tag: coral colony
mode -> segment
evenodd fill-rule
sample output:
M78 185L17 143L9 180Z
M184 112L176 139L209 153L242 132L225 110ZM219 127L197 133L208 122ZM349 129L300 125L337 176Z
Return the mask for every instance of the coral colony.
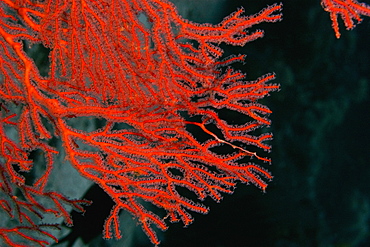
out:
M263 22L275 22L281 20L282 4L270 5L255 15L247 16L242 8L231 14L217 25L193 23L181 17L173 4L166 0L0 0L0 209L13 223L0 226L0 237L7 246L45 246L58 239L50 231L60 227L56 224L44 224L39 221L49 214L63 218L66 224L73 225L68 206L83 212L91 202L81 199L69 199L60 192L46 189L56 156L60 151L52 143L61 142L67 161L84 177L99 185L114 201L114 206L105 222L104 238L121 237L118 216L121 209L130 212L137 220L154 245L160 244L153 228L166 230L169 222L182 222L185 226L193 222L191 212L207 213L209 209L201 202L208 196L220 202L223 193L232 193L237 182L251 183L264 190L272 176L264 167L271 161L263 154L271 149L267 142L273 136L263 131L271 122L267 118L271 111L257 101L280 87L270 82L276 76L269 73L253 81L247 81L243 72L233 69L232 64L244 61L244 55L224 56L219 44L224 43L235 46L242 46L263 36L263 30L248 31L250 27ZM337 18L341 17L348 29L353 28L363 15L370 16L369 6L350 0L322 0L322 5L330 14L336 37L340 36ZM25 48L40 44L49 51L49 68L43 74ZM91 131L75 128L72 120L82 118L99 119L102 124L97 130ZM234 123L222 118L221 111L242 116L243 122ZM45 164L39 168L29 155L36 151ZM31 180L25 178L35 170L39 170L38 176ZM148 203L159 209L154 211L147 207Z

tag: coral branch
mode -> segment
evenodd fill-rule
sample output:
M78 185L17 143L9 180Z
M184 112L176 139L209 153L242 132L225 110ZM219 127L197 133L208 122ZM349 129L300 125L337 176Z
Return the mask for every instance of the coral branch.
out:
M355 22L360 23L362 20L361 16L370 16L370 6L364 3L360 3L355 0L322 0L322 4L325 10L330 13L330 17L332 21L332 25L336 36L336 38L340 38L340 34L338 22L338 15L341 17L344 23L347 30L353 29L356 25Z
M20 226L12 228L0 228L0 238L9 246L26 247L30 246L30 244L44 247L50 245L51 243L50 239L55 240L53 241L58 242L58 239L48 232L42 229L44 228L48 228L61 229L55 225L47 225L43 225L27 226ZM40 235L42 236L34 237L36 235ZM48 239L50 240L45 240L45 238Z

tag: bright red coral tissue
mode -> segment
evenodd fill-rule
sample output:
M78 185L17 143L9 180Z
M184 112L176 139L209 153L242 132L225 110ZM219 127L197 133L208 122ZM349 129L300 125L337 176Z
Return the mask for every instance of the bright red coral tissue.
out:
M345 27L349 30L355 28L356 24L362 21L362 16L370 16L370 5L364 4L366 3L361 3L355 0L321 0L321 4L326 11L330 13L330 17L332 21L332 26L334 30L336 38L340 38L340 34L338 20L338 15L343 20Z
M272 176L263 166L271 161L262 154L271 149L267 142L273 135L259 130L269 125L268 115L272 112L257 101L278 89L278 85L270 83L274 75L268 74L254 81L247 81L243 72L233 69L230 64L244 60L243 54L224 58L220 43L241 46L263 36L262 30L249 31L250 27L262 22L274 22L281 19L281 5L272 5L251 16L246 16L240 8L217 25L193 23L181 17L173 4L165 0L98 0L94 1L48 0L43 1L25 0L1 0L0 5L0 99L1 108L0 129L0 208L21 225L13 228L0 227L0 238L10 246L20 246L27 241L44 246L55 238L46 229L57 226L39 224L32 219L50 213L64 218L67 223L73 224L65 205L70 205L83 212L85 200L71 200L59 193L44 190L58 150L49 143L54 137L61 141L68 160L80 174L98 184L114 201L115 205L105 224L104 238L121 237L118 220L120 210L126 210L136 217L153 244L160 244L153 227L166 230L168 222L182 221L187 226L193 221L191 212L207 213L209 209L200 202L208 196L219 202L223 193L232 193L237 182L252 183L264 190ZM50 49L50 67L47 76L42 76L34 62L24 50L25 40L29 46L39 43ZM36 150L44 155L46 164L44 174L29 185L22 174L33 170L35 165L28 155ZM74 128L69 122L82 117L104 119L104 125L95 132ZM234 123L221 117L224 111L242 117L243 121ZM198 200L191 199L182 194L183 189L197 196ZM145 207L148 202L160 209L155 213ZM40 197L53 202L46 207L39 201ZM10 128L17 133L16 138L9 136Z

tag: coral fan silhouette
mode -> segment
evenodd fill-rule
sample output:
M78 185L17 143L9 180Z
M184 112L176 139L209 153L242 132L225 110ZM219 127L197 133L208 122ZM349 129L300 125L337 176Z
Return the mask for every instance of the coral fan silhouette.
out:
M192 222L191 211L206 213L210 210L199 201L209 196L218 201L222 198L221 193L232 193L236 182L253 183L264 190L272 175L250 159L271 162L257 151L268 151L271 147L266 143L273 135L256 131L270 123L266 116L272 111L256 101L279 87L268 82L275 77L271 73L251 82L245 80L242 72L233 69L229 64L244 60L244 55L221 58L223 52L218 44L242 45L263 36L263 31L246 31L253 25L263 22L274 22L280 19L280 5L273 5L252 16L244 16L241 8L217 25L191 23L179 16L174 5L166 1L141 1L103 1L35 1L3 1L1 10L2 64L1 71L3 75L1 87L2 107L1 144L3 157L2 170L3 192L12 198L11 203L4 201L3 207L11 217L19 216L20 223L28 224L28 229L46 233L28 216L30 212L38 216L47 213L63 216L67 224L73 224L64 204L70 204L81 211L86 200L70 200L57 192L46 192L45 189L57 150L49 144L52 138L58 138L62 143L68 160L80 174L98 184L116 203L105 223L104 238L121 237L118 220L120 210L127 210L138 219L143 229L155 245L159 242L153 229L154 225L165 231L168 222L182 221L186 226ZM24 39L31 45L39 43L50 49L50 69L47 76L41 76L34 62L23 50ZM32 171L34 165L27 155L36 149L45 157L46 167L44 174L28 185L20 171ZM75 128L73 123L84 117L104 119L105 124L95 132ZM223 109L245 115L244 123L233 124L222 119L219 115ZM53 201L54 205L48 209L34 198L41 196ZM18 141L8 137L6 129L10 125L18 132ZM5 242L14 246L15 242L4 229L1 234ZM198 140L190 129L197 129L206 135L205 140ZM199 199L192 200L183 195L180 188L190 191ZM157 214L147 209L146 202L164 210ZM226 154L219 151L220 147L231 151ZM24 196L14 199L17 190ZM33 237L29 241L45 243ZM15 108L20 112L12 113Z
M278 85L269 82L275 78L275 74L267 74L253 81L247 81L243 72L234 69L231 64L244 61L244 55L224 57L220 44L242 46L263 36L263 30L248 30L261 22L275 22L281 20L281 5L272 5L251 16L246 16L243 9L236 10L217 25L194 23L181 17L173 4L165 0L90 1L52 0L39 1L29 0L1 0L0 5L0 197L0 207L12 221L11 225L0 225L0 239L9 246L46 245L57 240L50 230L58 229L58 225L43 224L40 219L49 214L63 218L66 224L73 225L69 207L84 212L84 205L91 204L88 200L70 199L58 191L50 191L46 189L57 156L60 152L53 143L57 140L62 143L66 158L81 175L99 185L113 200L114 206L104 224L104 238L121 237L118 215L121 210L129 211L138 221L154 245L160 244L153 228L167 229L168 223L181 221L188 226L193 220L191 212L207 213L209 209L201 201L208 197L220 202L223 193L232 193L237 182L252 183L264 190L272 176L264 167L271 160L264 154L272 148L267 143L273 135L264 131L270 124L268 117L271 111L257 101L279 89ZM360 21L362 15L369 16L369 6L353 1L323 1L323 7L330 13L335 33L339 38L337 16L341 15L347 28L354 28L353 20ZM50 68L45 72L41 72L26 48L40 44L49 50ZM76 123L85 119L98 119L103 123L101 127L93 131L78 128ZM36 152L43 159L44 167L37 167L30 155ZM235 122L222 118L225 111L242 119ZM148 204L160 210L149 210ZM197 137L196 132L202 133L203 138ZM35 170L43 171L36 175Z

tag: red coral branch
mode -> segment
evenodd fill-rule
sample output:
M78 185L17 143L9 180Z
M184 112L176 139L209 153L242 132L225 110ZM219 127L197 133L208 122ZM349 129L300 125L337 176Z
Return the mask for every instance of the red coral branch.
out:
M44 240L44 238L51 239L58 243L58 240L51 234L42 228L48 228L61 229L55 225L48 225L42 224L44 225L30 226L20 226L12 228L0 228L0 237L8 246L27 247L31 244L34 246L37 244L37 246L43 246L41 247L47 246L51 244L51 240ZM40 235L43 237L33 237L36 235Z
M361 16L370 16L370 6L364 3L360 3L355 0L322 0L321 2L324 9L330 13L330 17L332 21L332 25L337 38L340 38L340 34L338 22L338 15L341 17L347 29L348 30L352 29L356 26L355 22L360 23L362 20Z

